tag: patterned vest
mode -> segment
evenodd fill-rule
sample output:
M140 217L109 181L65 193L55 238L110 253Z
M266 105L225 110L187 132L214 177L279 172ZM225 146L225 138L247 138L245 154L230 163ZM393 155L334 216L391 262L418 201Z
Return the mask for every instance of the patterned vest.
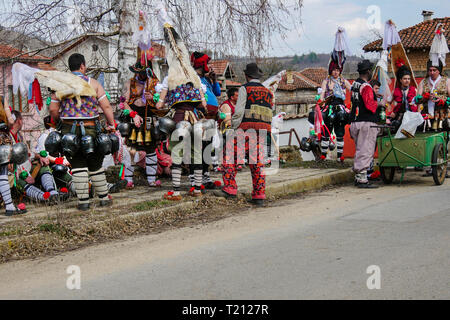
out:
M61 119L94 119L99 117L98 107L99 105L97 98L93 97L81 97L81 102L80 106L78 106L76 98L66 99L61 101L60 114ZM82 75L77 75L84 80L89 83L90 81L89 77Z
M273 114L272 108L273 104L273 95L270 90L265 87L260 83L254 82L250 82L244 85L247 92L247 100L243 119L241 123L240 128L244 130L250 129L271 131L271 125Z
M134 78L130 80L130 98L128 102L129 106L135 103L138 99L142 98L143 93L139 94L137 93L139 92L137 86L138 81ZM153 96L156 92L156 85L158 84L159 80L155 77L149 80L151 81L146 82L145 92L149 93ZM156 104L152 98L151 100L147 101L147 106L153 108L155 108Z
M365 104L361 94L361 90L364 85L370 85L365 81L359 78L352 84L352 105L351 118L351 122L373 122L375 123L379 121L378 117L378 113L373 114L370 110L368 110ZM376 100L376 96L374 94L374 100Z
M446 101L447 99L447 80L448 78L444 76L441 76L441 78L435 89L437 94L438 98L443 100ZM432 91L432 88L429 82L427 77L424 82L423 91L423 93L428 93L432 94L431 89Z

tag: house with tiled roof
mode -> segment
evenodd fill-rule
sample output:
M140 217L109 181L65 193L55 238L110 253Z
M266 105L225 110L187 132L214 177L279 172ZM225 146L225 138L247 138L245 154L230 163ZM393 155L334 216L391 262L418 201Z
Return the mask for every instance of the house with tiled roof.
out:
M221 84L222 92L226 92L227 89L233 87L240 87L242 84L236 81L237 79L236 75L229 60L213 60L209 62L211 69L213 69L217 76L219 83Z
M438 23L442 23L445 31L445 36L450 47L450 17L438 18L432 18L433 12L427 11L423 11L422 13L424 20L416 25L400 30L399 35L413 69L417 73L423 75L426 70L427 62L429 58L429 53ZM366 52L381 52L383 39L379 39L364 46L363 49ZM447 65L446 69L448 69L450 65L450 54L447 57Z
M288 116L295 116L304 115L308 113L310 105L314 104L314 99L317 94L317 90L321 85L321 83L326 76L322 80L322 69L326 71L324 68L308 68L299 72L295 71L288 71L279 84L275 99L275 113L286 112Z

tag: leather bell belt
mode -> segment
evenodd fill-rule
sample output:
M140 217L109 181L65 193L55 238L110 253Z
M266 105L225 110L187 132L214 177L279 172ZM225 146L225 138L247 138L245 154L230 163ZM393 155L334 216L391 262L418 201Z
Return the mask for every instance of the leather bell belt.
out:
M62 120L62 121L64 124L73 125L74 121L77 121L77 127L80 127L80 123L84 123L84 126L95 127L96 125L96 121L94 120L83 120L79 119L81 120Z

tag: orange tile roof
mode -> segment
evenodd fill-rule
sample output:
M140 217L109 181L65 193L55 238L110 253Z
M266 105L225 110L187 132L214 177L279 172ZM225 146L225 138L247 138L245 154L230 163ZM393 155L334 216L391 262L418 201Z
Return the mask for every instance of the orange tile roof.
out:
M406 28L399 31L400 38L405 49L430 49L432 42L434 38L434 34L438 23L442 23L445 30L445 36L448 42L450 39L450 17L443 18L438 18L427 21L422 22L411 27ZM382 51L382 39L379 39L364 46L363 49L365 52ZM449 44L450 47L450 41Z
M39 62L38 65L38 69L40 69L46 71L56 71L57 69L49 64L45 63L43 63Z
M292 72L293 76L293 83L288 85L287 80L287 75L283 76L282 80L278 86L278 90L290 91L294 91L300 89L311 89L313 90L321 86L313 80L306 77L299 72Z
M6 59L15 57L23 53L23 52L15 48L5 44L0 44L0 59ZM27 60L25 61L34 60L51 61L51 58L39 55L32 55L26 54L14 59L17 61L22 61Z
M211 68L214 70L217 75L224 75L229 64L229 61L227 60L212 60L210 63Z
M328 71L324 68L305 68L304 70L300 71L300 75L301 74L307 78L308 78L314 81L315 83L320 84L326 79L328 75Z
M154 50L156 56L160 58L165 58L166 56L165 46L162 45L158 43L154 42L152 42L152 46Z

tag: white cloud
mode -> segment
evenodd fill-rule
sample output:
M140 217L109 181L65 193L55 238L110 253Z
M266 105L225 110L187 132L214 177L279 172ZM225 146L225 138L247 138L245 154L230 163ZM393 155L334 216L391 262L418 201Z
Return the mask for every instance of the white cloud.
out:
M354 19L342 23L342 25L346 30L347 33L350 38L358 38L362 36L368 32L369 30L367 23L367 19L363 18L354 18Z

